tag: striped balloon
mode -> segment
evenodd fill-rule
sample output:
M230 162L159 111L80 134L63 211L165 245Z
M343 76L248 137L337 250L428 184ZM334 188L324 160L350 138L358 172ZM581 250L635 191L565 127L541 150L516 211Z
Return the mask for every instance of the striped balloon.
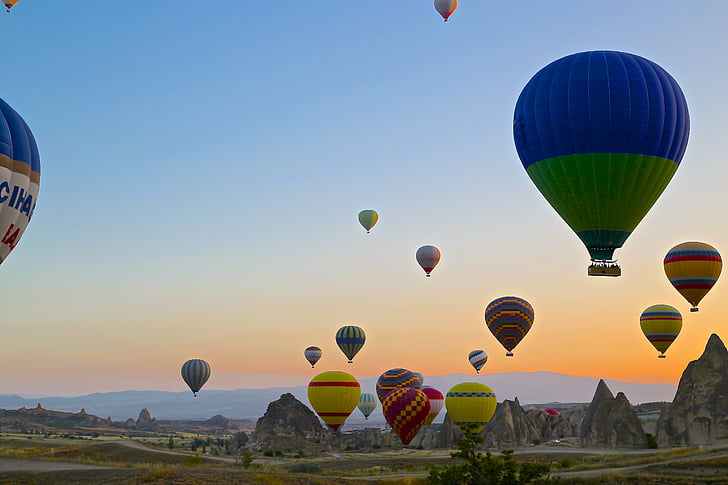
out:
M376 392L380 402L383 402L389 392L402 387L422 387L422 381L416 373L403 368L394 368L386 371L379 377L376 386Z
M319 361L322 355L322 351L319 347L313 346L308 346L304 351L304 356L309 363L310 363L312 368L314 368L315 364Z
M339 371L328 371L315 376L308 385L308 397L310 404L326 425L335 431L342 425L351 413L358 405L361 392L359 383L354 377L347 373Z
M660 352L659 358L665 358L664 354L677 337L682 327L682 317L679 311L670 305L660 304L653 305L644 310L640 317L640 325L643 332L652 345Z
M490 331L507 351L506 356L513 356L512 350L517 346L530 329L534 320L534 311L532 306L525 300L517 297L509 296L493 300L486 308L485 313L485 321Z
M718 251L710 245L702 242L685 242L678 245L669 250L664 259L664 271L670 282L685 299L692 305L691 312L698 312L698 304L716 283L722 269L722 260Z
M19 242L35 210L40 181L40 159L37 146L32 133L23 118L0 98L0 264L4 261Z
M430 405L430 411L426 420L425 425L431 425L444 406L444 397L442 393L438 390L432 387L428 386L423 386L422 390L428 398Z
M445 399L445 406L449 415L453 422L457 426L466 434L479 434L494 415L497 404L497 399L492 389L482 383L462 383L454 386L447 393Z
M469 353L468 358L469 362L474 368L478 374L487 361L488 358L486 352L482 350L474 350Z
M375 410L378 404L376 396L370 393L362 393L359 399L358 407L359 411L363 414L366 420L371 413Z
M205 361L200 359L192 359L187 361L182 365L181 372L182 377L192 391L194 396L196 397L196 393L200 390L210 377L211 371L209 364Z
M336 334L336 343L344 354L348 359L348 363L352 363L354 357L361 349L365 343L366 337L363 329L357 326L349 325L340 328Z
M404 445L408 445L425 423L430 411L430 402L421 388L403 387L394 390L387 395L383 403L383 410L385 418L387 422L398 436Z

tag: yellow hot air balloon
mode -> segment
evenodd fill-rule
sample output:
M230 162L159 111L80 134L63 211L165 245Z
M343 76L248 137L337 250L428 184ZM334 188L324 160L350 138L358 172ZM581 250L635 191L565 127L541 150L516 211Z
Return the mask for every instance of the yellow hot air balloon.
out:
M722 269L722 260L718 251L710 245L702 242L685 242L678 245L669 250L664 259L664 271L670 282L681 295L692 305L691 312L697 312L699 303L716 283Z
M497 399L492 389L482 383L462 383L454 386L447 393L445 399L445 406L451 419L464 433L477 434L481 432L492 417L495 412L497 404Z
M358 219L361 224L366 230L368 234L378 220L378 213L374 210L361 210L358 215Z
M682 327L682 317L679 311L670 305L660 304L653 305L644 310L640 317L640 325L643 332L646 337L655 348L661 353L657 358L665 358L664 354L678 335Z
M308 398L311 405L327 426L335 431L339 428L358 405L361 393L360 385L354 377L347 373L340 371L328 371L315 376L308 385Z

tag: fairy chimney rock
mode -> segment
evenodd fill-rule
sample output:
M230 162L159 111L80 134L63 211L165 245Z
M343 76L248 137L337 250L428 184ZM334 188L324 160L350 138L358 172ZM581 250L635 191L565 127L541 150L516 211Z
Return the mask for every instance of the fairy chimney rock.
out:
M615 398L604 381L600 380L591 403L589 406L582 422L580 435L582 442L585 446L608 446L612 447L623 446L646 446L647 440L638 418L625 395L620 392Z
M658 443L669 446L715 444L728 442L728 351L717 334L712 334L708 339L703 355L688 364L682 375L672 404L664 408L658 423L657 434Z

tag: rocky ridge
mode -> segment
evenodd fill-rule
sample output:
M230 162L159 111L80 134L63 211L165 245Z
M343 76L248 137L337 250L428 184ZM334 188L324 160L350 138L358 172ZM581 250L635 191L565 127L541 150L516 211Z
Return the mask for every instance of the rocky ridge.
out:
M682 375L673 402L662 411L657 426L657 442L664 446L702 445L728 442L728 351L717 334L712 334L709 338L703 353L698 359L689 363Z

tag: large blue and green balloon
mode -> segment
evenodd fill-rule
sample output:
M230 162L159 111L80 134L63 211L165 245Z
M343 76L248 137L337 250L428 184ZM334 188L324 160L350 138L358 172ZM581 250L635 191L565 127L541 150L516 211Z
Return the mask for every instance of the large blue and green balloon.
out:
M676 81L660 66L640 56L615 51L594 51L573 54L553 62L536 73L521 92L515 108L513 133L518 154L530 178L552 206L583 242L594 261L614 260L613 251L621 247L661 194L677 170L687 146L689 131L689 118L686 100Z

